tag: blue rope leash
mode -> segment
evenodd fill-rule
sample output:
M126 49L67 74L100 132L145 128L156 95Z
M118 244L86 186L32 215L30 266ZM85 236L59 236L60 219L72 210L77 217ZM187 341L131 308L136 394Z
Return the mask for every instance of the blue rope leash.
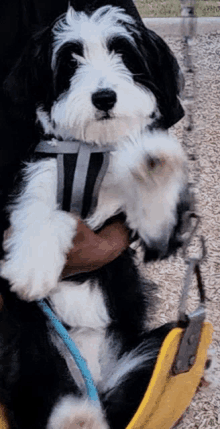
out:
M44 300L40 300L38 303L43 312L48 316L51 322L57 333L61 338L73 357L81 373L85 383L88 397L93 401L95 401L96 405L101 408L101 406L97 390L95 386L90 372L85 361L81 355L78 349L66 330L62 324Z

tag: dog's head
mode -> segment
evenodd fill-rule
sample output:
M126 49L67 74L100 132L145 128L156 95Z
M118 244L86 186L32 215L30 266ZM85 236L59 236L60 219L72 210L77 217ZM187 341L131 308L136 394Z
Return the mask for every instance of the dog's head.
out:
M177 121L183 113L178 98L179 84L178 65L167 45L156 35L138 24L120 8L109 6L104 6L92 13L76 12L72 7L50 27L33 37L15 68L7 79L6 87L17 104L28 113L35 111L45 133L66 139L74 138L104 144L110 142L117 142L120 138L130 134L134 130L141 131L148 127L158 126L162 128L167 128Z

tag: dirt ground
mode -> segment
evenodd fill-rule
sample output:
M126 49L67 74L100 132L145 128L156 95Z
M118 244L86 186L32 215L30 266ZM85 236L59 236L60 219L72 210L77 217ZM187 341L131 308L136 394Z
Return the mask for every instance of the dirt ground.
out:
M201 269L206 289L207 299L207 320L213 324L214 330L212 348L214 352L214 358L213 383L196 394L189 408L177 429L206 428L220 428L220 31L202 36L198 36L193 48L194 59L196 70L196 96L194 118L195 127L191 137L194 147L195 154L199 157L200 170L196 173L198 162L190 161L191 174L195 180L198 206L198 212L201 217L201 225L197 234L203 234L205 239L208 253L207 260L202 264ZM142 268L147 276L159 285L157 295L159 299L157 311L152 320L152 326L157 326L168 321L176 319L179 301L185 269L185 265L180 254L176 257L172 257L167 261L157 262ZM167 38L166 40L181 64L183 58L182 43L181 39ZM198 303L197 291L194 284L194 288L189 294L189 310L194 309ZM183 120L171 130L181 141L183 133ZM191 246L190 255L199 254L199 241L197 237Z

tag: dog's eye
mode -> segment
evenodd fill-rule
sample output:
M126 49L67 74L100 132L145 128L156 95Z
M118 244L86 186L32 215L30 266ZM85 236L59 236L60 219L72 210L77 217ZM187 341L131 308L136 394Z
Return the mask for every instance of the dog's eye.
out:
M78 55L79 56L83 56L84 54L83 44L81 42L77 41L73 42L68 42L61 46L57 53L57 58L59 58L59 56L64 56L69 54L69 55L73 53Z
M126 37L120 36L115 36L109 40L107 45L109 52L114 52L121 55L124 63L126 67L130 70L134 77L138 74L143 73L143 71L146 72L144 63L139 51L137 49L134 44L131 43Z
M109 51L111 52L114 51L114 52L123 54L124 53L128 50L130 45L128 41L125 37L120 36L116 36L110 39L109 40L107 46Z
M61 94L68 90L70 85L70 81L76 71L78 66L78 62L76 58L74 58L74 53L78 56L83 57L83 47L82 43L78 42L68 42L61 47L57 53L55 69L54 70L54 85L55 99Z

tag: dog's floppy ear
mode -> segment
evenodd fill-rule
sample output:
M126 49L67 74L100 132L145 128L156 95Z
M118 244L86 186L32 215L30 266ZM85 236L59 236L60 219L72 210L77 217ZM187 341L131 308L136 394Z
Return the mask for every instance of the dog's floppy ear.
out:
M40 101L48 102L51 97L52 87L51 52L51 32L49 28L47 28L32 37L26 46L21 56L6 79L3 86L5 93L11 99L17 110L22 114L28 109L30 113L35 110L36 106L42 102Z
M184 111L178 97L184 87L184 78L177 61L174 55L166 43L154 32L144 27L141 30L141 40L138 40L138 44L141 50L142 55L146 60L148 69L153 86L153 91L156 95L160 111L162 115L158 125L166 130L180 120L184 115Z

